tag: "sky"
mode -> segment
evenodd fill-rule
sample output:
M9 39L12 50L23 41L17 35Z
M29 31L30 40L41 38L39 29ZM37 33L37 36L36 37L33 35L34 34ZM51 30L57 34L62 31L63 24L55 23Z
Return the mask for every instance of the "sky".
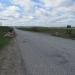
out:
M3 24L1 25L6 25L15 26L13 25L17 26L15 25L22 26L50 26L48 27L52 26L50 27L57 26L63 26L70 25L75 26L75 0L0 0L0 25Z

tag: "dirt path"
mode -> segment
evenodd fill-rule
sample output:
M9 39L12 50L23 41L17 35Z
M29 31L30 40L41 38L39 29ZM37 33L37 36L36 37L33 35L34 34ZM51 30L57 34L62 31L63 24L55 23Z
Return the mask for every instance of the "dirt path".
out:
M20 51L17 44L16 45L16 40L14 39L12 43L11 41L11 44L7 47L1 51L0 56L0 75L25 75L23 65L22 58L20 52Z

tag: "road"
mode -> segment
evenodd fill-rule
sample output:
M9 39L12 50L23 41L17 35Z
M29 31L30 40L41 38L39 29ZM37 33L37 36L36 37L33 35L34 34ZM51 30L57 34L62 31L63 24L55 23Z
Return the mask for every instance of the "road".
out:
M24 61L24 65L26 74L24 75L75 75L75 41L73 40L65 39L51 36L47 34L38 33L25 31L18 30L16 29L17 36L16 38L18 46L19 47Z

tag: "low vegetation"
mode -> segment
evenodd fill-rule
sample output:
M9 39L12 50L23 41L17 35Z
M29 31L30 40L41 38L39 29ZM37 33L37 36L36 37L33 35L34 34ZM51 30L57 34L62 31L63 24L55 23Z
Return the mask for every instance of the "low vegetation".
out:
M13 28L8 27L4 27L0 26L0 49L4 47L4 46L8 44L11 39L8 37L4 37L5 34L11 29Z
M74 39L75 39L75 28L72 28L72 30L70 34L67 32L67 28L65 27L56 28L52 27L34 27L26 28L22 27L24 28L19 28L19 29L27 31L31 31L36 32L46 33L51 35L65 38Z

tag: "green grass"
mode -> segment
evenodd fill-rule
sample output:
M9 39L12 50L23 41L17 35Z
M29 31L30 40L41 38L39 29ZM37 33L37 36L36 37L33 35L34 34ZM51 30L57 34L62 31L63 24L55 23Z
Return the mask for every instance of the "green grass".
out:
M46 33L50 35L60 37L72 39L75 39L75 29L73 27L72 30L72 34L68 34L67 32L67 28L56 28L44 27L32 27L28 28L19 28L19 29L27 31L31 31L36 32ZM57 34L56 35L56 33L57 33Z
M4 47L9 44L10 40L12 39L10 38L4 37L4 35L12 28L8 27L4 27L0 26L0 49Z
M10 38L8 38L0 37L0 48L2 48L9 44Z

